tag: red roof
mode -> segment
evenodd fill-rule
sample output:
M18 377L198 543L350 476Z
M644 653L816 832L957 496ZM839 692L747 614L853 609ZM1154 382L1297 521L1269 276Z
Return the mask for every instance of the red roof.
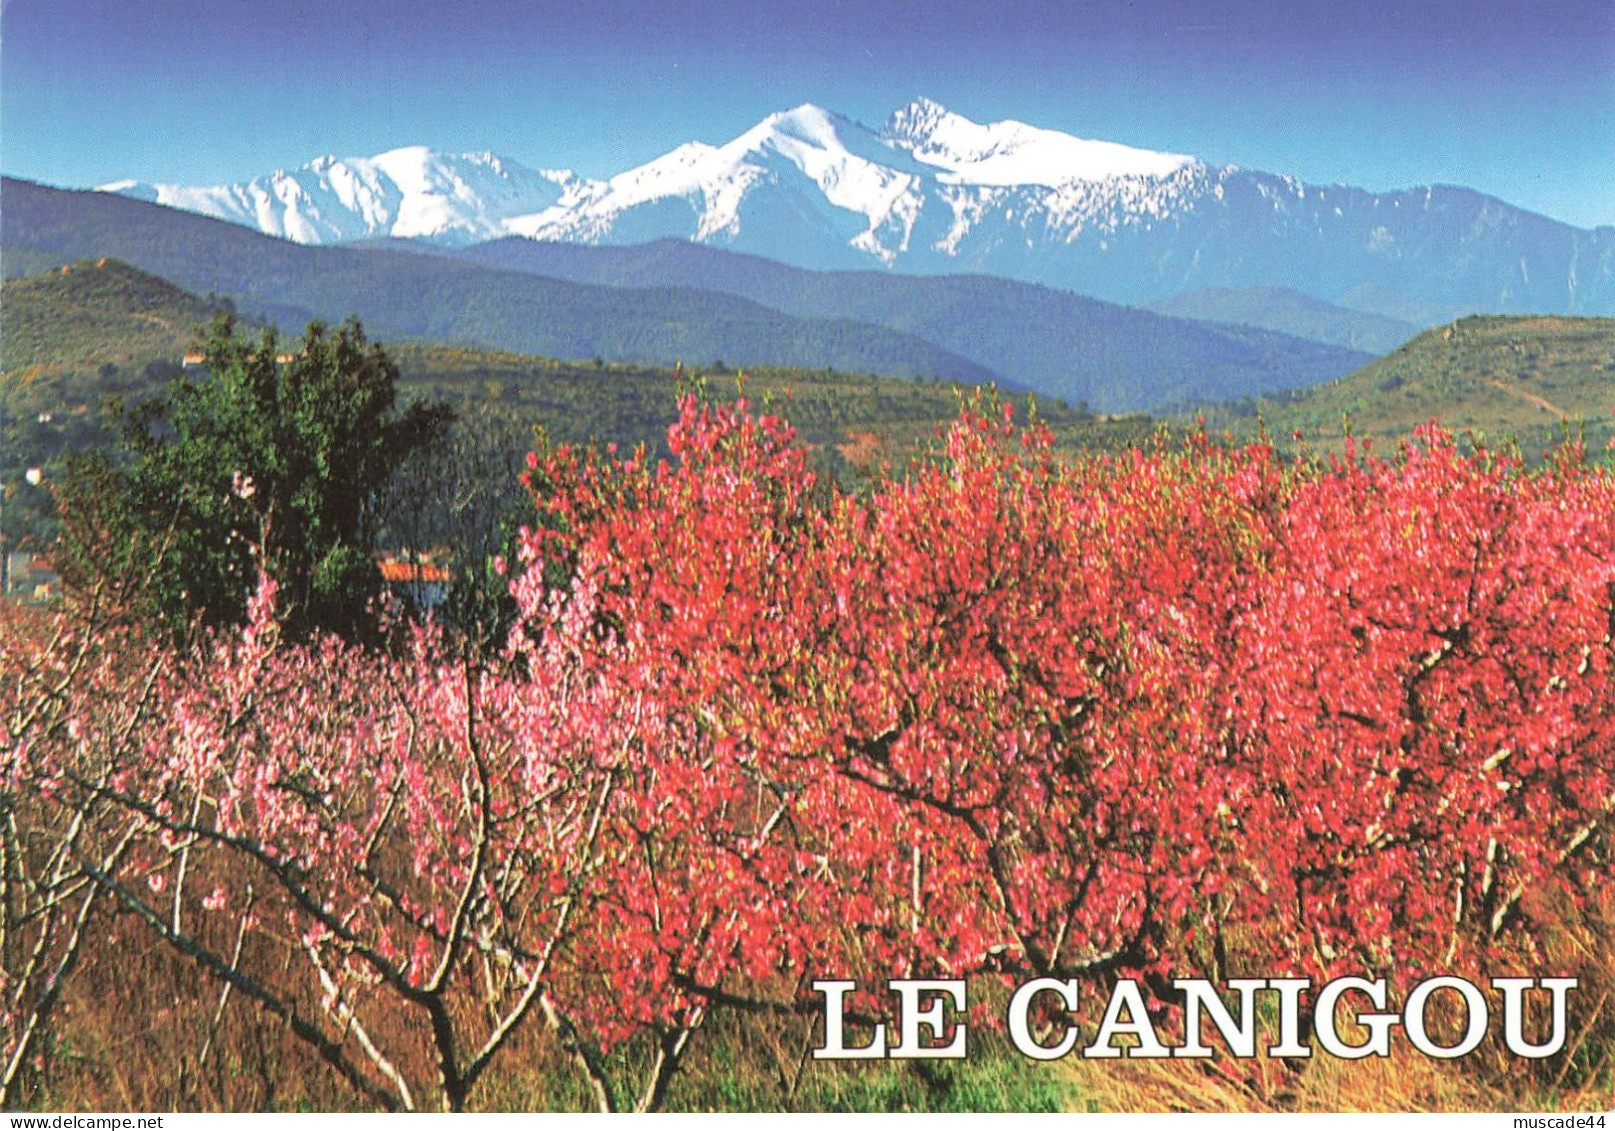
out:
M448 583L451 578L448 570L438 566L395 561L380 561L379 566L384 581L389 583L403 582Z

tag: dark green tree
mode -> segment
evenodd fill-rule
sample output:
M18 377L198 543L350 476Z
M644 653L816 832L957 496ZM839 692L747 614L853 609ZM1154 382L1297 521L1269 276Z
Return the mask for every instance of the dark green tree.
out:
M376 506L395 470L414 452L433 442L453 421L447 405L415 403L396 411L397 366L353 318L334 330L317 321L309 325L296 351L284 354L274 330L265 330L253 341L228 314L218 320L205 347L207 376L175 378L164 395L121 414L126 460L92 459L75 467L64 495L63 555L70 581L106 584L108 570L117 570L117 584L138 592L139 611L181 637L197 625L212 627L242 623L261 568L277 580L284 629L297 637L319 628L362 640L375 633L371 605L381 583L375 560Z

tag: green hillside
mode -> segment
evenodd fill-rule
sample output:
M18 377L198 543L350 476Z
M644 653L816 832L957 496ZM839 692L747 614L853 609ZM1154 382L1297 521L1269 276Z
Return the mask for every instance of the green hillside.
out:
M96 368L109 362L122 366L134 361L181 356L221 306L197 297L168 282L116 260L102 259L67 265L42 274L5 281L0 297L0 369L9 372L30 367Z
M698 383L715 401L731 400L742 387L753 403L770 403L788 416L801 438L834 468L856 472L872 469L885 459L897 466L926 446L958 412L960 392L949 382L907 380L826 370L774 367L716 370L709 366L691 370L560 361L539 357L436 345L403 344L389 350L400 366L403 388L409 393L447 401L462 409L491 403L521 420L541 424L558 439L660 445L680 394ZM1116 449L1150 436L1156 424L1144 415L1111 417L1040 399L1036 409L1063 447ZM1006 395L1024 420L1029 410L1028 397Z
M1598 451L1615 432L1615 319L1547 316L1477 316L1426 331L1391 354L1335 382L1284 397L1262 399L1254 404L1273 434L1282 438L1299 429L1310 443L1334 447L1346 432L1392 446L1419 424L1435 418L1454 431L1473 431L1492 441L1518 440L1526 457L1533 458L1564 436L1566 428L1584 428L1589 447ZM1208 414L1216 423L1227 423L1227 415ZM1254 427L1248 413L1241 427Z
M159 389L226 303L199 298L168 281L113 259L69 265L40 275L6 281L1 292L0 403L16 416L93 414L109 392L138 397ZM680 388L703 379L716 397L733 396L739 375L719 358L690 370L589 360L569 362L541 356L441 344L387 343L400 367L406 394L445 399L457 405L495 404L564 438L629 443L656 441L667 425ZM953 384L795 367L747 367L746 389L754 397L789 398L791 416L809 443L834 449L862 436L854 446L869 447L868 434L907 450L955 414L958 402ZM1042 405L1042 414L1070 443L1108 443L1109 437L1149 427L1141 417L1114 420L1056 403ZM286 325L283 334L293 338L301 325Z
M43 467L47 479L69 454L113 441L103 406L109 395L135 401L160 391L221 306L113 259L6 282L0 298L5 320L0 342L0 482L7 484L6 529L11 545L27 534L36 544L48 541L54 507L47 488L22 483L24 468ZM400 367L403 398L444 399L469 417L491 409L508 441L526 447L537 425L559 440L661 446L681 393L699 385L716 401L732 399L743 384L738 368L714 360L688 368L577 361L443 344L382 341ZM921 453L958 410L960 395L952 383L845 373L831 369L746 367L743 387L750 399L784 409L823 470L852 482ZM1145 439L1156 425L1145 416L1107 417L1053 401L1038 408L1062 446L1115 449ZM296 339L302 324L283 325L285 340ZM1018 416L1027 416L1027 398L1018 397Z

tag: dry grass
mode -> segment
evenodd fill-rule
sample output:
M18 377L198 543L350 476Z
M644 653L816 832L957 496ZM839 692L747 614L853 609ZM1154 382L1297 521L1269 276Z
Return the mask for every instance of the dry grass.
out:
M1615 891L1582 910L1557 904L1534 909L1550 922L1538 973L1575 975L1566 1052L1542 1063L1520 1060L1503 1049L1496 1026L1478 1052L1455 1062L1420 1056L1398 1033L1391 1057L1348 1061L1321 1054L1304 1061L1253 1060L1068 1060L1052 1065L1023 1060L998 1033L974 1036L969 1064L827 1064L804 1059L811 1018L756 1018L717 1014L701 1033L669 1103L684 1109L1079 1109L1106 1111L1342 1112L1603 1111L1615 1104ZM75 977L53 1048L23 1102L28 1108L90 1110L344 1110L363 1105L323 1063L279 1024L236 995L214 1022L219 986L126 917L107 917L94 950ZM473 1099L485 1110L587 1109L591 1098L569 1059L536 1024L525 1031ZM405 1013L377 1032L412 1078L430 1077L430 1045L421 1020ZM261 937L250 964L261 970L298 958L291 948ZM228 946L229 923L197 925L216 948ZM1454 1033L1455 1018L1432 1015L1433 1028ZM1343 1038L1354 1043L1361 1034L1349 1019L1340 1025ZM1527 1036L1541 1040L1544 1017L1534 1017ZM1083 1031L1091 1034L1096 1018L1083 1017Z
M1092 1110L1120 1112L1347 1112L1606 1111L1615 1109L1615 890L1606 890L1580 910L1564 900L1539 901L1528 910L1545 925L1540 968L1512 973L1576 977L1579 983L1570 996L1566 1051L1545 1061L1522 1061L1503 1047L1499 1021L1495 1016L1487 1039L1475 1053L1453 1061L1424 1057L1397 1033L1390 1057L1346 1060L1320 1053L1305 1061L1284 1061L1262 1055L1246 1062L1219 1057L1209 1061L1153 1060L1067 1061L1073 1084ZM1432 999L1431 1030L1456 1032L1459 1019L1440 1015L1444 995ZM1545 1038L1546 1009L1528 1019L1526 1035L1531 1041ZM1339 1029L1344 1040L1357 1044L1364 1032L1343 1014ZM1269 1028L1257 1045L1264 1049L1274 1036Z
M1391 1058L1345 1061L1322 1054L1301 1063L1262 1056L1252 1060L1079 1060L1047 1065L1021 1059L1000 1042L978 1042L967 1066L806 1063L793 1088L786 1088L800 1025L731 1017L705 1034L669 1101L685 1109L1082 1108L1101 1111L1347 1112L1588 1111L1615 1108L1611 1002L1580 992L1569 1052L1538 1067L1491 1049L1455 1062L1426 1059L1398 1040ZM165 948L133 934L83 970L62 1023L58 1045L26 1106L81 1110L345 1110L361 1105L330 1071L277 1023L237 997L224 1011L205 1063L197 1058L210 1029L219 989ZM568 1060L536 1026L525 1034L474 1099L482 1110L578 1109L589 1106L587 1091ZM401 1058L417 1074L428 1065L424 1032L414 1054ZM394 1048L410 1045L408 1033L377 1033ZM1615 962L1604 959L1604 978L1615 976ZM1342 1036L1356 1039L1347 1022Z

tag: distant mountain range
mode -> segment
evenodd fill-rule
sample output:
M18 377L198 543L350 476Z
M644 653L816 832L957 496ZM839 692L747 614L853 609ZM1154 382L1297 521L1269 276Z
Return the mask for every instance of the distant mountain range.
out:
M1361 365L1373 354L1359 349L1326 347L1281 333L1232 325L1207 325L1107 303L1052 288L983 276L916 277L876 271L816 272L784 266L770 260L673 239L630 247L602 247L509 238L453 252L455 259L592 285L645 288L698 280L701 288L749 298L798 317L859 320L915 336L962 355L1045 394L1111 411L1121 408L1160 407L1313 385Z
M105 194L64 192L7 179L0 188L0 238L9 261L14 248L30 263L46 251L66 263L101 256L117 258L195 293L229 297L240 309L295 331L313 317L336 320L357 312L376 339L457 342L557 357L639 360L722 359L731 364L781 364L943 378L969 383L995 380L998 374L931 344L872 325L797 319L743 299L681 287L634 291L581 285L442 260L371 249L305 247L190 214Z
M1375 354L1386 354L1417 334L1421 327L1414 322L1335 305L1285 288L1271 287L1196 289L1147 305L1147 309L1176 317L1262 328Z
M102 190L217 218L305 244L331 244L379 236L420 237L455 244L505 235L511 218L545 210L559 202L564 189L580 183L569 173L533 172L489 153L445 156L423 147L405 147L367 158L322 157L290 172L281 170L242 184L201 187L123 181L101 186Z
M1239 398L1331 380L1369 361L1372 355L1246 327L1214 325L1120 307L1045 287L986 277L922 278L882 272L813 273L709 247L670 241L639 248L597 247L515 240L456 250L411 243L336 247L302 246L227 223L109 193L65 191L8 179L0 183L0 246L8 275L18 263L30 270L109 255L210 299L229 297L241 311L295 330L313 316L332 320L356 312L379 341L442 341L573 359L800 366L974 383L988 380L1112 412Z
M326 158L242 184L204 188L119 181L108 190L203 213L309 244L404 236L456 247L510 235L549 241L626 245L672 237L747 252L812 270L882 268L913 274L980 273L1060 288L1114 302L1154 304L1195 289L1283 288L1314 299L1424 325L1470 311L1615 313L1615 228L1577 229L1467 189L1438 185L1385 193L1303 183L1293 178L1077 137L1013 121L978 124L923 98L899 109L877 130L811 104L772 115L723 146L692 142L603 181L560 171L533 171L489 154L448 155L411 147L368 158Z

